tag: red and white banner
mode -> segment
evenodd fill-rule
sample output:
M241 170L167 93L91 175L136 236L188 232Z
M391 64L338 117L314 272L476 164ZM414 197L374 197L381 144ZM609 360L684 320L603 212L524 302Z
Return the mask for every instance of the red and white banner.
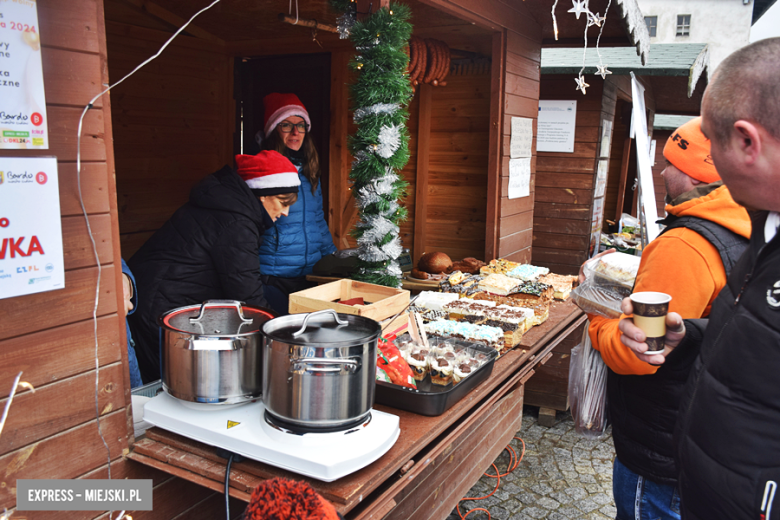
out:
M59 197L57 162L56 157L0 157L0 299L65 288L64 274L63 247Z

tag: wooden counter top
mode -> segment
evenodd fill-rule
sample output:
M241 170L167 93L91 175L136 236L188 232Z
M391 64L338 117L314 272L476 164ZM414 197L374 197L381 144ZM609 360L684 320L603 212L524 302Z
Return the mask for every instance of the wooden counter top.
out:
M395 445L382 457L368 466L336 481L328 483L311 479L255 461L233 463L230 478L230 495L248 502L252 490L263 480L277 476L308 481L317 491L334 504L340 513L346 514L363 501L369 500L372 492L378 493L399 480L393 476L407 474L419 461L417 457L442 434L468 420L469 412L499 399L513 388L523 384L533 373L534 365L546 361L555 345L585 320L584 314L571 302L555 302L551 305L549 319L541 325L533 328L524 335L521 344L496 360L491 376L441 416L429 417L378 405L374 408L399 416L401 433ZM136 442L128 458L218 491L223 491L226 460L217 455L215 448L157 428L146 431L146 436Z

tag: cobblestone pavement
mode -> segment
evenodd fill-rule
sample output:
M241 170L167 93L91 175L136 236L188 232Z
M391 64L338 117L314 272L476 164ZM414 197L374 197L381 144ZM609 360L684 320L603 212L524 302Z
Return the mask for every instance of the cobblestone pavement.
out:
M522 429L517 435L525 441L526 449L525 456L513 473L501 478L501 486L494 495L484 500L461 502L460 507L462 513L479 506L489 510L492 519L505 520L614 520L616 512L612 497L612 464L614 449L610 431L602 440L588 440L575 432L571 413L558 412L556 425L549 428L537 424L538 408L525 406ZM495 479L483 476L468 493L469 498L488 495L495 488ZM509 458L506 449L495 462L500 472L505 473ZM475 512L468 516L467 520L486 520L488 515L483 512ZM519 456L523 445L516 439L511 443ZM447 520L461 520L454 510ZM491 465L488 473L494 472Z

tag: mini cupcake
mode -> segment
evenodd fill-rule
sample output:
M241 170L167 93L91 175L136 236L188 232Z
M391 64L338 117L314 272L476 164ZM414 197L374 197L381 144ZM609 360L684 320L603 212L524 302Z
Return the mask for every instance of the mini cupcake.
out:
M476 367L474 367L466 361L454 367L452 379L454 385L456 384L471 374Z
M429 351L424 349L415 349L408 355L407 362L411 368L414 379L419 382L425 379L426 376L429 372L430 365L429 364Z
M431 382L436 385L445 386L451 383L453 378L453 371L454 365L448 361L443 357L435 357L431 359L430 368Z

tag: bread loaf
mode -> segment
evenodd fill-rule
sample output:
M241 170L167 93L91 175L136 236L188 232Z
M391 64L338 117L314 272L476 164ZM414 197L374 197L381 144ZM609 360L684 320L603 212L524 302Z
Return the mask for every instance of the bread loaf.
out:
M423 254L418 262L417 268L422 271L432 274L438 274L443 273L452 265L452 261L449 256L442 252L432 252Z

